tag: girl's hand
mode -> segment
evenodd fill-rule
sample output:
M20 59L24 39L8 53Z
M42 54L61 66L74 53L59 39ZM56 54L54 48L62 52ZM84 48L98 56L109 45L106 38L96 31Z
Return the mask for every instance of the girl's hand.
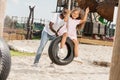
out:
M55 35L58 36L58 33L56 31Z
M89 7L86 8L86 12L88 15L89 11Z

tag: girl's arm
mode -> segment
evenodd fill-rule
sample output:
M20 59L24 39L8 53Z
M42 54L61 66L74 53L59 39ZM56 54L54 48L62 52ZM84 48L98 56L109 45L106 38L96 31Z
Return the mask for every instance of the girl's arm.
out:
M80 19L80 24L83 23L85 23L87 21L87 17L89 12L89 7L86 8L86 9L84 18L81 20Z

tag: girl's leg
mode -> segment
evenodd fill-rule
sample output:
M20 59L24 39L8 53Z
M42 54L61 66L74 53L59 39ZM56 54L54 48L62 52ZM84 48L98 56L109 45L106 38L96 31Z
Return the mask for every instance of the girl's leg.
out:
M62 37L61 44L60 43L60 48L63 48L65 44L67 36L67 33L64 33Z
M74 53L75 57L78 57L78 41L74 39L72 40L74 44Z

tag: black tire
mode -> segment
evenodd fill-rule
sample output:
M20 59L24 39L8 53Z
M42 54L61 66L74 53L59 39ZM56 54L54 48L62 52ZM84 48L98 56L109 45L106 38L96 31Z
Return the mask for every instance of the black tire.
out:
M11 58L9 48L8 46L3 39L0 38L0 80L6 80L9 74L11 65Z
M62 37L61 36L56 38L51 42L51 43L49 47L48 53L50 58L52 62L58 65L66 65L70 63L74 58L74 54L73 51L74 53L73 49L74 45L71 39L69 38L67 38L66 43L67 49L68 51L66 57L62 59L58 57L58 48L59 50L58 45L61 41Z

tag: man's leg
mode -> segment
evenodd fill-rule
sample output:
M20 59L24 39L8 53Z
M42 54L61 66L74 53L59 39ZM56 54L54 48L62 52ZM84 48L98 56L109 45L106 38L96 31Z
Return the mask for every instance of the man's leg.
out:
M37 51L36 56L34 61L34 65L36 63L38 63L42 53L45 46L49 39L48 32L47 34L44 30L42 33L40 45Z

